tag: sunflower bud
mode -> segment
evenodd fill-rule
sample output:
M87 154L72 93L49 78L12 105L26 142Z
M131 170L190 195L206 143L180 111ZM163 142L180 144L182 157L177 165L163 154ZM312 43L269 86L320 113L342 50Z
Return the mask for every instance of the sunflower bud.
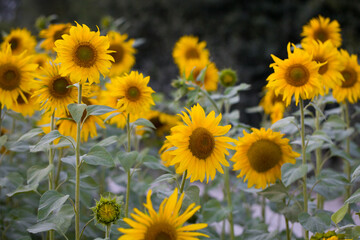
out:
M109 225L116 222L120 217L121 209L121 204L117 203L116 198L111 198L113 199L109 198L111 197L105 198L101 196L100 200L96 202L96 206L90 209L94 210L93 211L97 222L102 224L105 225Z
M220 73L219 80L220 78L220 83L225 87L227 87L234 86L237 81L237 75L235 71L229 68L227 69L223 69Z

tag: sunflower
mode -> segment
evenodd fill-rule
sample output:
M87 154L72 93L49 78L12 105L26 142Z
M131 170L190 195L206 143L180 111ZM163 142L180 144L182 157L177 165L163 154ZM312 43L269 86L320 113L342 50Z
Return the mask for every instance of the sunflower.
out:
M121 112L125 112L130 114L135 117L143 114L150 110L151 105L155 105L155 104L151 95L154 92L151 87L148 87L147 85L151 77L143 77L143 74L136 72L138 71L133 71L128 74L125 73L122 77L115 77L111 78L113 88L109 90L109 95L117 99L117 107Z
M39 77L40 81L37 82L38 88L34 93L35 96L37 96L37 102L41 105L41 109L45 109L47 111L53 111L56 109L62 112L67 112L67 105L71 103L75 103L77 100L77 96L78 92L76 87L68 87L72 85L69 77L65 75L60 74L62 67L62 65L59 66L50 62L45 65L46 66L42 69L42 73Z
M143 203L148 212L149 213L144 213L135 208L134 212L131 216L134 220L128 218L124 218L124 221L133 228L128 229L122 228L118 228L119 232L124 233L118 240L158 240L162 239L171 240L198 240L198 236L209 237L208 235L196 231L207 227L207 223L199 223L183 226L185 222L193 216L200 208L200 206L196 206L195 203L190 204L186 210L181 214L179 213L181 208L184 196L183 192L178 201L178 189L175 189L169 198L164 199L159 208L158 212L155 211L152 204L151 197L152 192L150 189L147 195L147 203Z
M198 42L198 38L193 36L182 36L175 45L172 55L175 62L178 66L181 72L182 72L185 65L189 60L199 60L202 62L206 62L206 64L209 60L209 51L205 48L206 46L206 41Z
M27 100L22 92L29 92L35 75L35 71L37 68L37 64L31 64L31 56L25 56L25 52L19 55L13 55L10 45L7 42L5 49L0 52L0 104L5 105L11 109L13 104L17 101L18 97L21 96L25 102Z
M57 53L56 63L61 63L62 66L61 75L70 75L70 79L74 82L86 83L87 79L90 83L99 83L100 72L103 75L107 75L111 66L111 61L114 61L113 57L108 53L112 52L108 50L109 46L109 39L105 36L100 36L99 29L97 32L91 31L84 23L82 26L77 23L77 25L70 28L69 34L62 35L62 39L56 40L54 49Z
M341 45L342 40L340 32L341 30L338 21L334 20L330 22L330 18L325 18L320 15L319 14L318 18L312 18L308 24L304 26L303 27L303 31L301 34L302 37L304 37L301 42L301 44L310 44L314 40L318 40L322 42L324 42L328 40L330 40L332 44L336 47L342 46Z
M109 31L107 35L109 37L110 45L109 50L114 51L110 55L115 59L111 67L109 75L110 77L114 76L119 75L125 72L129 72L132 67L135 63L135 59L134 55L137 51L132 47L135 41L134 39L128 39L127 41L128 35L126 34L121 34L117 32L113 31Z
M223 69L220 73L219 79L221 84L225 87L230 87L235 85L237 81L237 76L236 72L232 69L230 68L226 68L228 69Z
M106 90L101 91L99 100L101 105L109 106L110 107L115 108L117 107L117 103L120 96L111 96L110 93L114 86L113 82L111 82L105 84ZM108 120L109 124L115 124L119 128L124 128L126 124L126 116L127 114L118 110L102 115L105 119L111 115L117 113L119 114L113 117ZM130 122L132 122L137 119L133 117L135 116L130 116Z
M155 130L156 135L161 138L162 137L169 134L170 133L170 129L180 123L180 117L155 110L150 110L143 118L147 119L151 122L152 122L156 129ZM138 131L137 129L137 134L141 135L145 132L144 131L140 129L144 128L140 125Z
M218 86L219 78L218 70L216 67L215 63L196 60L193 60L189 61L185 64L184 69L186 79L191 79L191 75L194 82L208 91L216 91ZM203 81L197 80L198 77L202 70L206 71L205 72Z
M360 96L360 67L358 63L357 55L353 54L351 55L345 50L340 50L341 55L343 58L344 69L340 72L345 80L333 88L333 95L335 99L339 102L343 102L346 100L352 103L356 103Z
M31 93L24 92L20 95L18 97L16 101L13 105L11 109L16 112L20 113L24 116L32 116L36 110L39 110L39 105L32 96L32 92L34 91L29 92ZM25 98L25 101L22 96L22 94Z
M291 102L292 96L295 96L296 105L297 105L300 97L303 99L310 99L319 94L323 94L324 90L321 85L320 78L318 71L321 65L312 60L312 56L303 50L298 48L293 44L294 50L295 51L291 52L290 43L287 45L288 59L282 60L273 55L271 55L275 62L269 66L274 68L274 72L267 79L268 82L267 87L273 89L276 95L282 94L287 107Z
M264 109L265 114L271 115L270 116L271 122L274 123L279 120L283 118L283 115L285 111L285 102L281 99L284 97L280 94L277 96L273 90L269 89L266 92L266 93L262 99L261 100L259 105Z
M48 54L42 53L37 53L39 54L32 55L32 62L38 64L38 70L39 70L44 67L45 67L46 63L47 63L52 60L51 59Z
M92 138L98 135L97 134L96 124L103 128L105 128L105 126L102 119L98 116L91 115L86 118L82 125L81 136L80 135L82 143L83 142L87 142L89 136ZM76 133L77 125L75 121L71 119L71 115L68 113L64 113L59 117L64 119L61 119L57 122L58 124L58 130L61 134L66 136L70 136L74 139L76 139ZM97 100L93 99L89 99L85 97L82 98L82 103L88 105L98 105L98 104ZM84 121L83 120L86 115L86 110L85 110L82 117L81 121Z
M170 140L165 140L163 145L160 149L158 153L159 153L161 159L164 166L169 167L170 165L170 163L174 157L175 156L169 153L171 152L167 150L173 147L175 147L168 141Z
M4 50L7 48L7 44L10 44L12 52L14 55L18 55L26 51L26 54L31 54L35 52L36 41L35 37L31 35L30 30L29 32L26 28L22 29L16 28L18 29L13 29L5 38L4 36L3 42L0 47Z
M64 23L61 23L57 24L50 24L47 29L45 29L41 30L39 34L40 38L44 38L45 40L39 46L46 50L54 51L55 44L54 44L56 40L63 39L62 36L64 34L68 34L70 29L73 26L69 23L63 24Z
M255 188L264 188L271 183L275 183L276 179L281 178L281 166L286 162L295 163L295 158L301 155L295 152L294 152L289 144L289 139L282 138L284 134L278 132L274 132L270 129L266 130L264 128L258 129L252 128L252 134L243 131L244 136L237 141L236 152L231 159L235 163L233 167L234 171L240 170L238 177L244 177L245 175L244 181L248 180L248 186L249 188L255 185Z
M314 41L310 44L303 45L304 50L313 56L312 60L324 65L319 68L319 73L321 76L321 80L322 84L325 88L325 93L328 93L330 88L334 88L335 85L341 85L341 82L344 80L342 75L340 72L343 70L344 66L343 67L341 56L338 50L333 45L330 40L323 42L318 41Z
M187 178L191 177L190 181L193 182L197 180L203 181L206 177L208 183L209 178L214 179L216 174L216 170L223 174L223 170L221 164L225 166L229 166L224 154L229 155L227 148L232 149L233 147L227 142L233 142L233 139L223 136L228 132L231 127L230 125L224 126L217 126L221 120L221 114L215 118L215 112L213 111L206 116L203 108L198 104L192 107L191 110L187 109L189 115L184 112L181 116L185 124L176 126L171 129L171 135L166 137L171 142L169 143L178 148L168 152L176 157L171 160L170 165L180 164L176 170L176 172L180 174L187 170Z

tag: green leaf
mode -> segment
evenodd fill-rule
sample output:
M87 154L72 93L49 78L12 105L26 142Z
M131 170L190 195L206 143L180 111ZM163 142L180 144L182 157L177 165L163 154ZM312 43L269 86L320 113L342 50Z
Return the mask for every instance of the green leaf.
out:
M228 212L221 206L220 202L216 199L212 199L204 203L202 210L202 214L204 222L211 223L215 222L219 222L227 218L228 214Z
M345 204L333 214L332 213L331 219L336 225L343 219L346 214L348 210L349 204L347 203Z
M303 165L301 164L301 160L299 160L295 163L297 164L287 163L283 164L283 165L281 168L282 182L283 182L285 187L289 186L297 180L303 177L304 177L308 170L307 165Z
M11 197L19 193L31 192L36 190L38 186L38 184L33 184L35 185L30 185L20 186L14 191L7 194L8 197Z
M0 136L0 147L1 147L7 142L8 136L6 135L2 135L4 136Z
M338 115L331 115L327 120L324 124L324 128L339 128L343 129L346 128L346 124L342 118Z
M319 140L330 143L330 144L334 144L333 143L330 137L323 131L318 130L314 132L309 138L312 140Z
M291 116L284 118L279 120L273 124L272 123L271 129L277 131L279 131L284 127L292 124L296 126L296 124L295 117Z
M113 135L114 136L111 136L102 140L98 143L96 145L100 146L105 147L118 142L119 140L119 138L118 137Z
M294 223L294 222L298 222L298 218L299 212L303 211L302 210L302 206L298 206L300 205L295 203L290 206L286 206L279 212L283 214L284 214L285 217L290 221Z
M33 166L27 170L27 184L31 185L35 184L39 184L42 180L46 178L53 168L53 164L51 164L44 168L41 166Z
M287 189L281 182L270 186L264 190L258 193L259 194L264 196L270 200L270 201L277 202L282 202L288 195Z
M321 109L315 104L311 101L305 108L308 108L306 107L310 106L314 107L315 110L319 112L322 117L326 117L325 116Z
M185 209L191 204L194 203L197 205L201 204L200 203L200 198L199 193L200 195L200 190L198 186L194 185L193 185L191 186L190 186L184 191L185 195L183 200L182 209L186 210Z
M135 122L131 123L137 126L143 126L151 128L156 129L156 128L151 121L148 120L143 118L139 118L139 120L138 118Z
M337 148L334 146L330 148L331 152L331 155L332 157L335 156L342 158L342 159L348 161L351 165L354 161L354 160L348 153L341 149Z
M34 129L33 129L21 136L17 141L18 142L22 141L26 141L35 137L43 133L43 130L40 128L36 128Z
M125 171L129 171L131 168L135 163L139 153L135 151L131 151L133 152L118 152L117 157L117 159L125 170Z
M163 170L163 171L171 173L171 170L166 167L162 164L158 162L144 162L143 165L148 168L155 170Z
M351 182L353 182L357 180L357 179L360 175L360 164L354 171L351 177Z
M300 214L298 218L300 223L305 229L314 233L319 232L323 232L330 228L331 222L330 216L327 213L323 212L317 212L314 216L310 216L308 213L304 212Z
M69 195L64 195L53 190L50 190L46 192L41 196L38 211L38 221L42 221L43 220L47 217L54 211L61 208L66 201L69 197Z
M49 146L48 144L61 137L62 137L58 130L54 130L49 133L43 136L38 143L30 148L30 152L34 152L43 151L49 148Z
M152 180L151 186L154 186L160 183L165 181L168 182L174 182L175 179L176 181L176 175L172 174L165 174L161 175L153 181Z
M88 164L93 165L100 165L109 167L113 167L114 166L114 162L112 156L104 147L96 145L90 149L89 153L83 156L83 160Z
M85 108L86 110L87 105L86 104L82 104L72 103L68 105L68 109L72 117L76 123L78 123L80 122L83 115Z
M70 155L72 156L69 156L62 158L61 159L62 162L70 165L74 167L75 170L76 166L76 156L74 155ZM80 157L80 162L82 158L83 157Z
M359 189L351 195L345 202L346 203L350 203L348 204L352 203L356 203L360 202L360 189Z
M114 109L114 108L103 105L90 105L86 107L87 115L87 116L91 115L95 115L96 116L101 115L112 112L117 110L119 109Z
M231 97L235 95L240 91L242 91L250 89L251 85L250 85L246 83L242 83L236 86L226 88L225 92L224 90L224 96L225 94L227 98Z
M112 118L120 114L123 114L120 112L115 112L111 114L107 117L106 118L103 122L105 123Z

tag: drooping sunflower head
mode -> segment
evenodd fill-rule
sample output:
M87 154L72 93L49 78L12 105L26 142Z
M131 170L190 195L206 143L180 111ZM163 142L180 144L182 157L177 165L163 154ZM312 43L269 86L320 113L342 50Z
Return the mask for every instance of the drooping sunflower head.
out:
M26 51L26 54L31 54L35 52L36 41L35 37L31 34L29 30L25 29L26 28L22 29L17 28L17 29L10 30L12 31L5 37L4 38L1 47L3 51L7 48L6 44L10 44L12 52L12 54L17 55L18 55Z
M25 52L19 55L13 55L11 49L10 44L6 43L6 47L0 52L0 102L3 106L5 105L11 109L13 104L17 102L19 96L21 96L25 102L26 100L22 92L29 92L33 81L35 76L35 72L37 68L37 64L31 63L31 57L25 55Z
M76 82L85 83L87 80L90 83L99 83L100 74L107 75L111 66L111 61L114 61L113 57L109 54L112 52L108 49L110 44L107 36L100 36L99 30L96 32L90 30L89 27L84 24L82 26L77 23L77 26L72 26L69 31L69 34L62 35L62 39L56 40L54 49L57 53L56 63L61 63L62 67L60 74L65 75L70 75L70 79L75 83Z
M342 74L340 73L344 67L342 63L343 61L341 56L338 50L333 45L330 40L323 42L314 40L310 44L306 44L302 46L308 53L312 55L314 61L323 65L319 69L319 73L321 77L321 83L325 89L325 93L328 93L330 88L334 88L335 85L340 85L343 80L344 80Z
M230 125L224 126L219 126L221 119L221 114L216 117L214 111L211 112L206 116L203 108L198 104L190 109L192 110L187 109L188 113L184 112L180 115L185 124L181 125L177 125L171 129L171 135L166 137L171 142L169 143L178 148L168 152L175 157L170 161L170 165L180 164L175 171L180 174L187 170L187 177L192 182L199 180L202 182L206 178L208 183L209 178L214 179L217 171L224 173L221 165L229 166L224 154L229 155L228 149L234 148L228 143L233 141L231 138L223 136L228 132L231 127Z
M193 60L198 60L202 62L204 61L207 63L209 60L209 52L206 48L206 43L205 41L199 42L198 38L193 36L182 36L178 41L175 45L175 46L172 53L174 61L178 66L180 70L184 69L184 67L188 61Z
M70 29L72 25L70 23L62 24L64 23L61 23L57 24L50 24L47 29L45 29L41 30L39 34L40 38L44 38L44 40L40 45L43 49L51 51L54 51L55 43L57 40L62 39L62 35L64 34L68 34Z
M216 91L218 86L219 77L218 70L214 62L212 62L195 60L189 60L184 66L184 71L186 79L191 79L198 85L202 87L208 91ZM202 77L202 79L198 79Z
M198 236L209 237L208 235L196 231L207 227L207 224L203 223L197 223L184 226L184 223L196 213L201 208L194 203L190 204L184 212L180 214L180 211L184 197L184 193L183 192L178 200L178 189L176 188L173 193L160 204L158 213L154 210L151 198L152 191L149 189L147 196L147 201L144 205L148 213L144 213L135 208L131 216L134 220L125 217L124 220L131 228L127 229L123 228L118 228L119 231L124 234L117 240L194 240L198 240Z
M223 69L220 73L219 80L220 78L220 83L225 87L230 87L235 85L237 81L237 76L236 72L232 69L230 68L226 68L228 69Z
M64 75L60 74L62 65L57 65L49 61L42 70L41 76L37 77L41 80L37 82L38 87L33 96L36 96L37 102L41 105L41 109L52 112L56 109L62 112L68 112L67 105L71 103L75 103L77 100L77 88L73 86L70 80L69 76Z
M295 97L296 105L298 104L300 97L303 99L311 99L319 94L324 95L324 89L321 84L320 76L318 72L321 65L312 60L311 55L305 51L293 45L294 49L292 53L290 42L287 47L288 55L288 59L282 60L273 55L271 55L275 62L270 65L275 71L267 78L268 83L266 87L274 90L276 95L282 94L287 107L290 103L293 96Z
M286 162L295 163L295 158L301 155L295 152L294 152L289 144L289 139L283 138L283 134L278 132L274 132L270 129L266 130L264 128L258 129L253 128L250 134L244 131L244 136L237 141L236 152L231 159L235 163L233 167L234 171L240 170L238 177L244 177L244 181L248 180L248 186L249 188L255 185L255 188L265 188L276 181L276 179L281 179L281 166Z
M267 88L266 93L262 99L261 100L259 105L263 107L264 111L266 114L270 115L271 122L274 123L279 120L283 118L283 116L285 109L285 102L282 100L283 98L282 94L276 95L274 91L272 89L268 89Z
M121 204L116 201L116 198L105 197L101 196L100 200L96 202L96 206L91 208L95 216L96 221L99 223L107 226L108 225L116 223L116 221L120 219L121 208Z
M339 102L349 101L351 103L357 102L360 97L360 67L358 62L357 55L351 55L345 50L340 50L341 55L343 58L344 69L341 72L344 80L340 84L336 84L336 85L333 89L333 95L335 99Z
M341 45L342 40L340 32L341 31L340 26L337 20L330 21L330 18L325 18L320 15L316 18L312 18L309 22L309 23L304 26L303 27L303 31L301 34L302 37L304 37L301 42L302 44L306 44L310 43L310 45L313 40L318 40L324 43L328 40L330 40L332 44L336 47L340 47Z
M20 94L19 95L16 101L13 105L11 109L16 112L20 113L24 116L31 116L33 115L35 111L39 110L39 105L32 96L33 95L33 91L32 91L28 93L27 92L23 92Z
M117 107L121 112L125 112L131 114L129 115L138 116L145 113L150 110L151 105L155 105L151 94L154 92L151 87L147 86L151 77L143 77L143 74L133 70L130 74L126 74L122 75L124 76L111 78L113 84L113 88L109 90L109 94L117 99Z
M135 48L132 47L135 41L134 39L128 39L127 41L128 35L126 34L121 34L117 32L113 31L109 31L107 35L108 35L110 43L109 50L114 51L110 55L115 59L111 67L109 75L110 77L114 76L118 76L125 72L129 72L132 67L135 63L135 59L134 55L136 52Z

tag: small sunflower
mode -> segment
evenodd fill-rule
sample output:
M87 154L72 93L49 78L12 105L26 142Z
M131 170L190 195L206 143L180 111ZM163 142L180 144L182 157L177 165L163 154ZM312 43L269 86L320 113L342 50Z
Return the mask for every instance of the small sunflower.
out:
M3 42L0 47L4 50L7 48L7 44L10 44L12 52L14 55L18 55L23 53L25 50L27 55L35 52L36 41L35 37L31 35L30 30L29 32L26 28L22 29L16 28L18 29L13 29L5 38L4 36Z
M283 137L284 134L278 132L274 132L270 129L266 130L264 128L258 129L252 128L252 133L243 132L244 136L237 141L236 152L231 159L235 163L233 167L234 171L240 170L238 177L244 177L245 175L244 181L248 180L248 186L249 188L255 185L255 188L265 188L276 181L276 179L281 179L281 166L286 162L295 163L295 158L301 155L295 152L294 152L289 144L289 139Z
M16 112L20 113L24 116L31 116L33 115L35 111L39 110L39 105L32 96L32 92L34 91L30 91L30 93L24 92L20 95L18 96L17 100L13 105L11 109ZM25 98L25 101L24 99L22 96L26 97Z
M120 219L121 208L121 204L116 201L116 198L112 198L108 197L106 198L101 196L100 200L96 202L96 206L91 208L92 209L95 216L97 222L106 226L111 224L116 223L116 221Z
M118 240L158 240L162 239L171 240L198 240L198 236L209 237L208 235L196 231L207 227L207 223L197 223L184 226L184 223L194 215L200 208L200 206L195 206L195 203L190 204L186 210L181 214L179 213L181 208L184 196L183 192L178 201L178 189L175 189L169 198L164 199L159 208L158 213L154 210L151 199L151 190L148 191L147 197L147 201L144 205L148 213L144 213L135 208L134 213L130 215L134 220L128 218L124 218L124 221L132 228L128 229L122 228L118 228L119 232L124 233Z
M228 69L223 69L220 73L219 80L220 78L220 83L225 87L230 87L235 85L237 81L237 76L236 72L232 69L230 68L226 68Z
M82 26L77 23L77 26L72 26L69 31L69 34L62 35L62 39L56 40L54 49L57 53L56 63L61 63L62 66L61 75L70 75L70 79L74 82L86 83L87 79L90 83L99 83L100 72L103 75L107 75L111 66L111 61L115 61L110 54L108 37L100 35L99 29L98 32L90 31L89 27L84 24Z
M135 40L133 39L128 39L127 41L128 35L126 34L121 34L117 32L113 31L109 31L107 35L108 35L110 43L109 51L110 50L114 51L110 55L115 59L111 67L109 75L110 77L119 75L125 72L129 72L132 67L135 63L135 59L134 55L136 51L133 47Z
M288 59L282 60L273 55L271 55L275 62L269 66L274 68L274 72L267 79L268 82L267 87L273 89L276 95L282 94L287 107L291 102L291 100L294 95L297 106L300 97L303 99L311 99L319 94L323 94L324 90L321 85L320 78L318 71L321 65L312 60L312 57L305 51L293 45L295 51L291 52L290 42L287 47L288 55Z
M64 23L61 23L57 24L50 24L47 29L45 29L41 30L39 34L40 38L44 38L45 39L40 45L43 49L51 51L54 51L55 43L56 40L63 39L62 36L64 34L68 34L70 29L73 26L69 23L63 24Z
M323 65L319 69L319 73L321 76L321 80L322 84L325 88L325 93L328 93L330 88L334 88L335 85L340 85L343 80L344 80L342 75L340 72L343 70L344 66L343 67L341 56L338 50L333 45L329 39L323 43L319 41L314 41L310 44L304 44L303 49L313 56L313 60Z
M186 79L192 78L195 83L208 91L216 91L218 86L219 78L218 70L216 67L215 63L196 60L192 60L190 61L189 61L185 64L184 69ZM201 81L197 80L198 77L202 70L205 70L203 81Z
M356 103L360 97L360 67L358 63L357 55L350 55L345 49L340 51L342 57L344 61L344 68L341 72L342 76L343 76L344 80L341 84L337 85L333 88L333 95L335 99L339 102L343 102L346 100L352 103Z
M205 41L199 42L198 38L193 36L182 36L175 45L172 55L175 62L178 66L180 70L181 71L189 60L199 60L199 61L207 63L209 60L209 52L206 48L206 43Z
M310 240L350 240L352 239L347 239L345 238L345 234L336 234L336 232L334 231L329 231L325 233L317 233L312 236Z
M334 20L330 22L330 18L325 18L320 15L316 18L312 18L308 24L304 26L303 27L303 31L300 36L304 37L300 44L310 44L314 40L318 40L324 43L325 41L330 40L332 44L336 47L342 46L341 45L342 40L340 32L341 31L340 26L337 20Z
M143 77L143 74L137 72L137 71L133 71L129 74L125 74L120 77L114 77L110 79L113 85L113 89L109 89L109 95L117 98L117 108L122 112L130 113L130 115L134 116L139 116L145 113L150 110L151 105L155 105L151 94L154 93L153 89L146 85L149 83L150 77Z
M156 135L161 138L162 137L169 134L170 133L170 129L180 123L180 117L155 110L150 110L143 118L147 119L151 122L152 122L156 129L155 130ZM142 126L138 127L141 129L137 130L137 134L142 135L145 131L141 130Z
M265 114L271 115L270 116L271 122L274 123L279 120L283 118L283 115L285 111L285 102L281 99L284 97L280 94L277 96L273 90L269 89L268 88L265 95L261 100L259 105L263 107Z
M19 55L13 55L10 45L7 43L6 47L0 53L0 104L5 105L11 109L13 105L17 100L20 95L24 101L27 101L23 93L25 92L29 92L31 88L31 85L35 75L35 71L37 68L37 64L31 64L31 56L25 56L25 52Z
M72 85L69 77L65 75L60 74L62 65L59 66L50 62L45 65L45 66L42 70L42 74L38 78L41 80L37 82L38 88L34 93L35 96L37 96L37 102L41 105L41 109L45 109L47 111L53 111L56 109L62 112L67 112L67 105L71 103L75 103L77 101L77 97L78 91L76 87L68 87Z
M117 109L117 103L120 97L121 96L110 95L111 90L115 85L111 82L105 84L106 90L101 90L100 96L99 101L100 99L100 104L103 105ZM119 113L119 114L109 119L108 122L110 124L115 124L119 128L124 128L126 124L126 118L127 114L118 110L105 114L102 116L106 119L108 117L112 114ZM130 122L132 122L137 119L133 117L135 116L130 116Z
M37 53L39 54L32 55L32 62L38 64L38 70L39 70L44 67L45 67L46 63L50 62L51 60L51 59L48 54L42 53Z
M206 116L203 108L198 104L190 109L192 110L186 109L189 115L184 112L181 116L185 124L176 126L171 129L171 135L166 138L171 142L169 143L178 148L168 152L175 156L170 163L172 165L179 164L175 171L180 174L187 170L187 178L191 177L190 181L193 182L197 180L203 181L206 177L208 183L209 178L214 179L216 174L216 170L223 174L223 170L221 164L225 166L230 166L225 157L229 153L226 148L233 149L233 146L228 143L233 141L233 139L223 136L228 132L231 127L230 125L224 126L218 126L222 118L220 113L216 118L214 110Z
M159 153L161 159L164 166L169 167L170 165L170 163L175 156L169 153L171 152L167 150L169 149L173 147L175 147L168 141L170 140L165 140L164 144L163 145L160 149L158 153Z

